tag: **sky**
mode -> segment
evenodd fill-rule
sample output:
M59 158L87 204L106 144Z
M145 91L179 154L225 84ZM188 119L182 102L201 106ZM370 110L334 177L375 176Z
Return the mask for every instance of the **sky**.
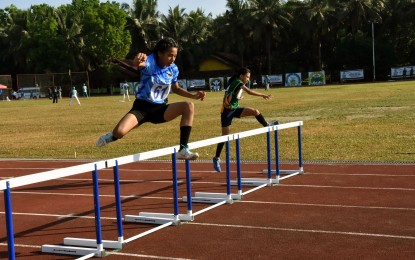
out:
M162 0L158 0L158 10L163 14L167 14L170 7L175 8L178 4L180 8L185 8L185 12L188 13L191 11L195 10L199 7L204 11L205 15L211 13L213 18L225 12L227 0ZM58 6L72 3L72 0L0 0L0 9L4 9L4 8L13 4L20 9L28 9L32 5L47 4L51 6L57 7ZM115 2L125 3L132 4L132 0L116 0ZM101 2L106 2L106 0L101 0ZM111 2L115 0L111 0Z

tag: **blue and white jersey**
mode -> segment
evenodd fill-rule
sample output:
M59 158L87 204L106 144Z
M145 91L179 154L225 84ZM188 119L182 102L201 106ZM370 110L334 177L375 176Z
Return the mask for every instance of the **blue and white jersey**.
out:
M169 94L171 89L171 85L177 82L179 72L178 68L174 63L167 67L161 68L156 60L157 56L152 54L147 57L144 68L140 69L141 74L141 78L140 85L136 94L136 98L141 100L145 100L152 103L158 104L162 104Z

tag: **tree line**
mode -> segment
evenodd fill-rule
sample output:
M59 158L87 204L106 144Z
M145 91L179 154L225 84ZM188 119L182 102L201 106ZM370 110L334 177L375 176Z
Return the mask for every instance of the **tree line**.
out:
M74 71L98 72L106 80L100 84L108 84L120 75L114 60L130 59L138 52L150 52L155 43L162 37L171 37L179 41L180 51L176 63L184 75L197 71L200 63L212 54L219 52L237 55L240 65L249 67L255 74L267 74L291 72L324 71L363 68L369 73L373 73L373 50L375 54L376 73L378 79L387 79L391 66L415 65L415 0L307 0L303 1L253 0L227 0L226 11L215 17L201 9L187 10L178 5L170 8L165 15L157 11L158 0L134 0L130 3L106 2L101 4L99 0L73 0L71 4L54 7L45 4L33 5L24 11L12 5L0 10L0 74L49 73L60 73Z

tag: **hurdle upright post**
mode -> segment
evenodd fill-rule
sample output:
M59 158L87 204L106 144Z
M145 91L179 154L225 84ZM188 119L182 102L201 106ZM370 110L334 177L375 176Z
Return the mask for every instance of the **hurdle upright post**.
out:
M303 174L304 172L302 158L302 129L300 124L297 128L298 130L298 145L299 161L299 168L300 174Z
M268 131L266 135L267 139L267 161L268 179L268 186L271 186L272 184L272 175L271 158L271 138L270 129L268 129Z
M99 189L98 180L98 173L97 166L95 163L95 168L92 175L93 179L93 183L94 201L95 219L96 235L97 251L97 255L99 256L103 256L104 252L102 238L101 222L100 209Z
M4 201L5 205L6 223L7 234L8 248L8 258L11 260L15 260L14 236L13 222L12 215L12 204L11 199L10 184L7 180L6 184L6 188L4 191Z
M279 147L279 132L278 128L274 131L274 135L275 151L275 158L276 174L276 178L274 182L274 183L278 184L279 183L280 173L280 164Z
M236 151L237 169L237 181L238 195L241 196L242 196L242 192L241 169L240 149L240 141L239 136L238 134L236 141Z
M119 243L123 243L123 236L122 217L122 209L120 196L120 184L119 173L118 160L115 161L115 166L113 167L114 179L114 189L115 193L116 211L117 223L118 235L118 241Z
M178 191L177 172L176 149L174 149L174 151L172 154L172 173L173 191L174 209L174 219L175 223L178 223L179 219L179 215L178 196Z
M190 167L190 162L189 160L185 160L186 172L186 177L187 195L187 199L188 213L187 213L190 218L192 215L192 195L191 184Z
M230 202L232 201L231 191L230 184L230 142L229 137L226 143L226 180L227 184L226 185L227 197L227 201Z

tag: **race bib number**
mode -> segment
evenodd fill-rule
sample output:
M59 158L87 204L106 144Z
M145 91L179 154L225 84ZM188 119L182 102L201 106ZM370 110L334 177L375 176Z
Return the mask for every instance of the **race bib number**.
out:
M154 84L151 89L150 93L150 97L152 101L161 101L166 99L170 91L170 86L172 85L166 85Z

